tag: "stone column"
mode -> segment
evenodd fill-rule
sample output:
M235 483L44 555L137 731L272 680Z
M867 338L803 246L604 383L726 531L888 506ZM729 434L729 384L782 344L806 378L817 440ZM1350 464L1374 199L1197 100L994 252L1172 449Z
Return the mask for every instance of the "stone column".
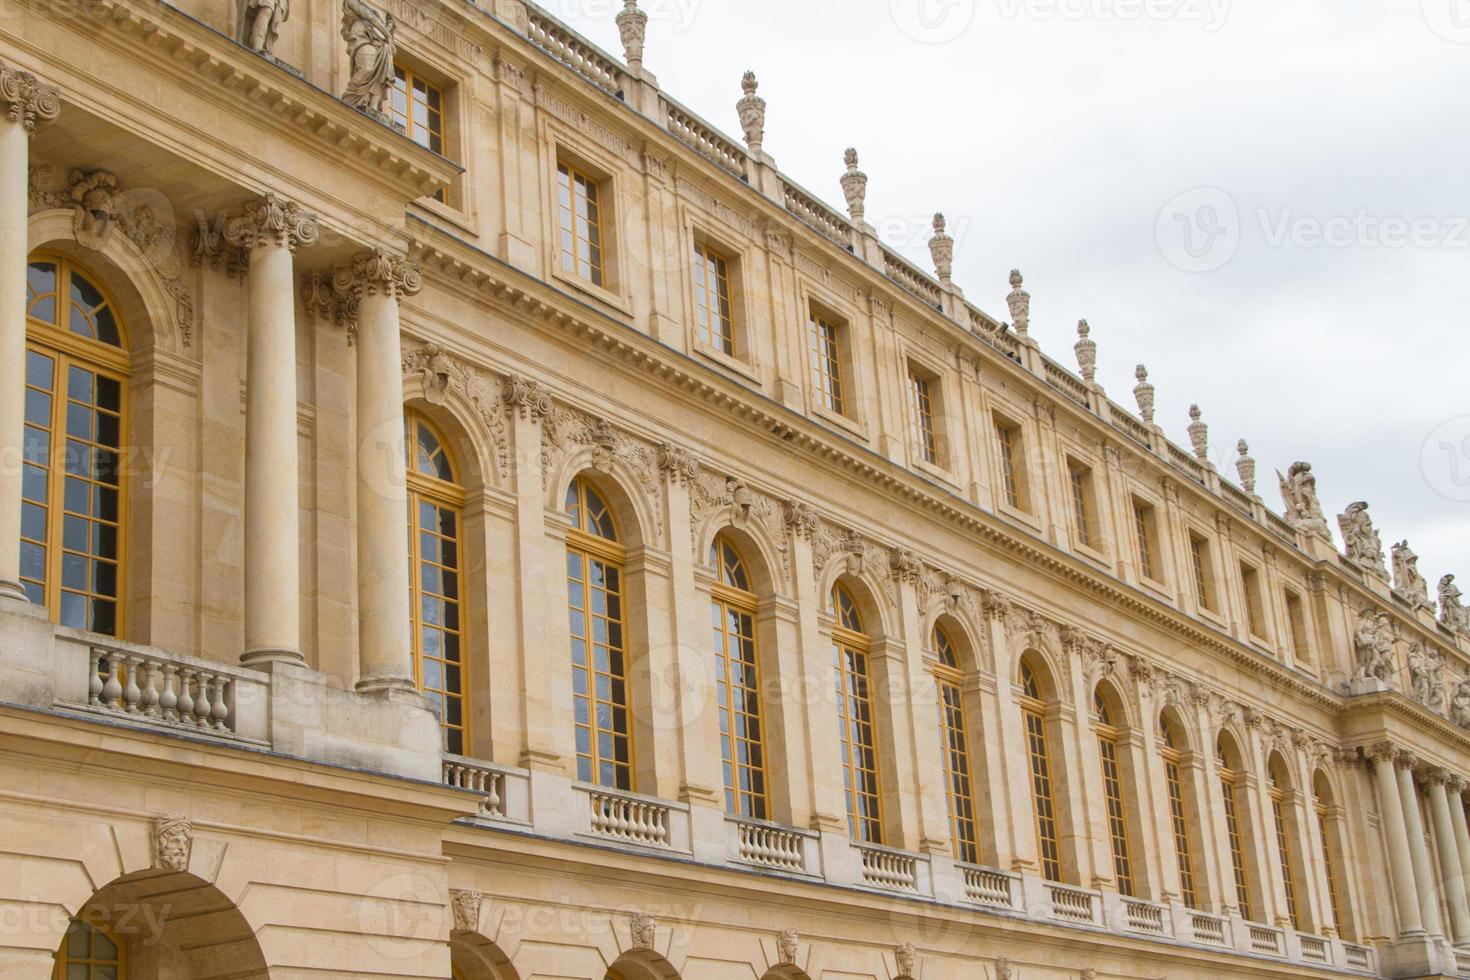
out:
M359 636L359 692L383 694L415 690L411 657L408 563L406 469L399 297L416 294L422 285L418 268L378 248L355 256L351 265L336 270L333 287L343 296L357 323L357 565Z
M1395 760L1397 782L1414 879L1416 883L1416 897L1419 903L1423 928L1432 937L1443 936L1443 928L1428 851L1424 839L1424 829L1414 777L1417 760L1411 753L1401 753Z
M1451 774L1446 784L1448 808L1463 880L1467 882L1467 900L1470 900L1470 823L1467 819L1463 796L1465 785L1463 777Z
M25 392L28 234L29 141L37 124L55 119L59 112L59 93L54 87L42 84L34 75L0 63L0 105L5 109L0 121L0 597L26 601L26 594L20 583L20 531Z
M1422 936L1424 931L1417 893L1403 808L1395 774L1396 749L1385 743L1373 747L1367 755L1373 772L1382 827L1388 848L1388 862L1400 936Z
M1456 947L1470 942L1470 908L1467 904L1466 887L1446 789L1449 774L1441 768L1430 772L1426 778L1427 795L1429 800L1436 847L1450 920L1451 936Z
M300 632L300 558L296 331L293 251L317 241L316 217L268 193L227 224L224 234L229 244L248 251L247 384L244 534L245 582L244 663L252 665L273 661L303 663Z

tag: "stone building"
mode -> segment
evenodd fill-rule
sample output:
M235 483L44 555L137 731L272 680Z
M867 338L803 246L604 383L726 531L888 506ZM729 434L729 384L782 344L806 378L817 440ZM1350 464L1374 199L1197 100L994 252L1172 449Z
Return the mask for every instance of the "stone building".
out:
M691 980L1416 976L1470 974L1466 781L1470 767L1470 633L1452 577L1432 600L1406 542L1389 570L1365 503L1343 515L1338 549L1305 463L1280 475L1284 512L1262 500L1244 443L1234 478L1218 473L1197 411L1186 450L1166 439L1142 368L1133 412L1093 381L1098 347L1081 324L1074 372L1038 349L1021 274L1012 273L1006 324L969 304L951 277L953 242L936 219L932 275L887 249L867 222L857 153L833 174L846 214L784 178L764 148L764 103L747 75L728 137L663 92L643 64L646 14L625 0L618 61L527 2L100 0L58 5L16 0L0 38L0 854L0 973L7 978L385 978Z

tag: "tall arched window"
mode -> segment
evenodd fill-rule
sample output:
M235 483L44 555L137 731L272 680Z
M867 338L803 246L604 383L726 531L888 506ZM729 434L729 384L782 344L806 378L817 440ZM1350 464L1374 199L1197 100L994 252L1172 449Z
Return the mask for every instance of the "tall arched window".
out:
M1136 895L1119 754L1119 731L1107 699L1100 688L1094 693L1094 709L1097 720L1096 728L1113 863L1119 892L1127 897Z
M68 928L60 948L55 957L54 980L127 980L126 949L105 932L73 919Z
M1289 838L1286 796L1289 784L1280 756L1274 756L1268 768L1269 794L1272 812L1276 846L1289 918L1294 929L1302 929L1297 896L1297 881L1296 870Z
M445 752L464 755L468 741L468 720L465 702L465 626L463 613L462 530L463 492L443 440L427 420L411 414L406 417L411 571L410 578L415 676L416 683L439 716Z
M1030 664L1023 660L1020 670L1021 704L1031 778L1039 861L1044 877L1053 881L1062 881L1062 872L1056 811L1052 781L1048 734L1041 686Z
M757 598L752 590L750 577L737 549L722 535L712 544L709 558L717 574L711 601L711 620L716 667L715 676L718 697L722 759L727 811L736 815L765 820L768 815L767 786L760 683L755 626Z
M48 607L54 622L113 636L122 633L123 560L125 503L121 456L126 425L127 359L123 326L106 294L90 278L65 258L37 255L29 262L27 284L27 348L20 578L31 602Z
M616 521L605 500L585 478L578 478L569 486L564 504L573 524L568 536L567 568L576 751L579 780L631 792L634 786L627 669L623 586L625 551L620 542Z
M963 700L963 674L957 649L950 634L942 624L936 624L933 633L934 650L937 660L934 670L938 699L942 760L955 856L958 860L974 864L980 862L971 770L968 747L969 736Z
M1342 891L1344 880L1341 874L1342 842L1331 814L1334 804L1331 787L1324 772L1319 771L1314 780L1314 806L1322 848L1322 857L1332 915L1332 924L1343 939L1351 939L1349 925L1344 915L1346 905Z
M1240 805L1240 788L1241 772L1239 754L1223 734L1216 742L1217 764L1221 786L1228 844L1230 849L1236 896L1241 916L1249 921L1255 919L1251 893L1251 882L1245 852L1244 836Z
M839 585L834 587L832 601L837 620L832 633L832 649L835 674L843 772L850 831L856 840L879 844L884 841L876 739L868 660L870 645L857 604L848 590Z
M1164 767L1172 837L1174 845L1182 899L1188 908L1198 908L1199 904L1195 873L1194 851L1181 771L1183 739L1179 736L1169 718L1161 715L1159 721L1160 750Z

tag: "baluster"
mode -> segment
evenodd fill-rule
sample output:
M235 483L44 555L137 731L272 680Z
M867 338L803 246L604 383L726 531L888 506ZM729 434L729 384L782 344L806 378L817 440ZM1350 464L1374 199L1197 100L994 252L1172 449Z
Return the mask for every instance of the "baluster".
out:
M502 804L501 775L488 772L487 787L487 796L488 812L492 815L498 816L502 815Z
M233 726L227 723L231 713L227 700L227 696L233 683L232 679L222 674L217 676L217 681L211 716L213 722L212 727L219 731L231 731Z
M103 691L103 699L106 705L110 710L117 711L121 710L122 686L120 675L122 654L108 650L106 657L108 668L108 676Z
M98 706L102 705L102 696L104 684L102 676L103 652L96 648L92 648L89 655L90 661L90 668L88 680L88 705Z
M136 714L140 712L141 689L138 682L138 675L144 662L143 658L136 656L123 657L123 672L125 683L123 691L123 702L126 712L130 714Z
M194 705L195 722L198 727L208 728L212 710L210 699L210 687L214 676L212 672L200 671L199 676L198 694Z
M174 664L163 664L164 688L159 699L159 707L162 718L168 722L178 722L178 695L176 690L177 680L177 668Z
M141 662L141 668L144 673L141 706L142 713L148 718L157 719L160 715L159 703L160 697L158 686L161 670L156 661Z
M180 667L180 692L177 702L178 721L183 724L192 725L194 721L194 709L193 684L195 672L192 668Z

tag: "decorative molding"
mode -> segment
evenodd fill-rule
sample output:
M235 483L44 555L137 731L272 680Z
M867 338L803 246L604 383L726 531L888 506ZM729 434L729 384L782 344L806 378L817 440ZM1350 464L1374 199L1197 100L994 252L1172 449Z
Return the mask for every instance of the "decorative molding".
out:
M539 423L554 412L554 403L548 390L538 381L514 374L509 374L502 385L502 406L507 415L513 415Z
M670 484L689 489L700 473L700 461L688 450L666 441L657 448L657 464L660 472Z
M544 479L549 479L555 464L579 448L592 448L590 467L600 473L611 474L616 466L621 466L633 476L636 485L627 489L640 491L647 501L655 539L663 540L664 520L656 452L649 444L617 429L610 421L576 409L563 408L554 410L543 418L542 470Z
M494 463L498 479L503 482L509 479L511 454L509 435L503 410L504 388L467 362L437 344L426 343L419 347L406 349L402 356L404 380L417 379L421 382L425 399L435 406L444 406L451 395L456 395L472 408L491 437L495 453Z
M263 197L246 205L243 214L227 220L222 237L230 245L247 251L267 247L284 247L294 252L298 247L307 247L316 243L319 236L318 220L316 215L306 211L295 202L285 201L272 192L267 192Z
M712 513L725 507L731 508L731 525L739 529L754 523L760 525L768 539L778 551L780 563L780 581L789 584L791 567L789 539L783 531L789 529L785 508L768 495L755 490L737 478L708 471L701 467L689 485L690 499L692 547L698 550L701 530ZM702 562L707 558L696 550L695 559Z

